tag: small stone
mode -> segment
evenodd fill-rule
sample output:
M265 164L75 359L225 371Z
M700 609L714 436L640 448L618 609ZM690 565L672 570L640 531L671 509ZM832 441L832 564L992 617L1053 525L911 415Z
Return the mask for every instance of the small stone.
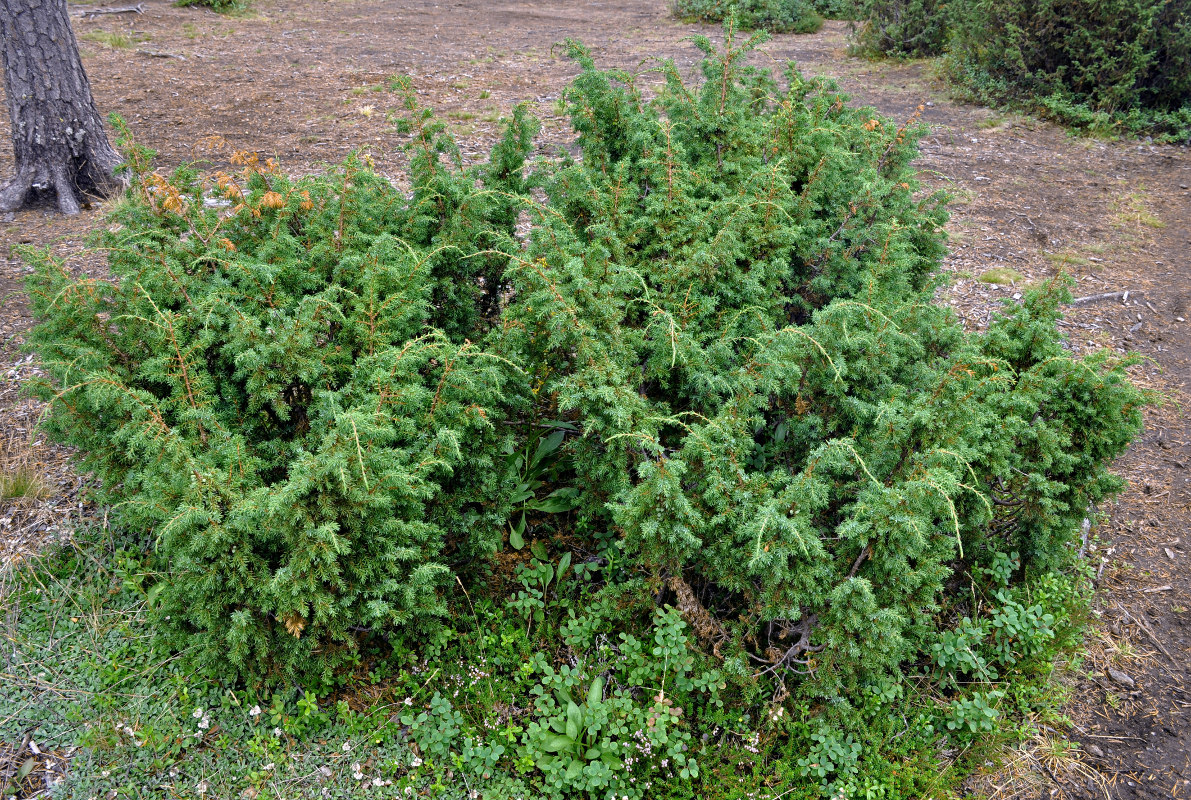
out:
M1130 676L1123 672L1109 666L1107 672L1110 678L1117 683L1127 687L1132 688L1136 685L1134 680Z
M1103 758L1105 754L1101 748L1094 744L1090 744L1085 746L1085 750L1091 755L1098 758Z

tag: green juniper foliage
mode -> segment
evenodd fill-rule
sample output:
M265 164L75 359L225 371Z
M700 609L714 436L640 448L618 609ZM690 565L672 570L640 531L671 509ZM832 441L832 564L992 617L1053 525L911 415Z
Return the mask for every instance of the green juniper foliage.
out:
M1074 547L1088 509L1122 487L1106 468L1138 431L1146 396L1126 379L1128 361L1106 352L1073 358L1055 325L1068 291L1061 279L1028 290L973 334L933 299L944 249L945 197L920 190L911 167L922 125L893 123L790 67L782 84L746 62L765 34L741 40L729 26L722 49L701 36L702 78L690 85L665 61L660 92L647 99L634 74L601 71L579 43L566 44L581 71L564 95L580 153L524 174L535 123L519 108L487 163L466 167L442 126L413 104L407 82L394 82L410 113L412 190L404 195L355 157L324 175L294 181L243 153L239 173L203 181L189 168L167 179L150 172L144 153L129 150L134 187L103 233L111 278L77 277L43 253L30 284L40 322L30 339L46 366L47 431L77 448L119 521L143 546L139 608L168 634L153 646L183 648L240 691L305 678L297 704L277 688L275 736L312 737L330 728L318 691L367 683L401 709L379 723L378 791L502 797L737 797L764 787L802 797L923 797L940 788L936 753L1013 730L1014 719L1054 701L1045 683L1062 651L1076 643L1087 589ZM200 757L170 753L186 769L209 770Z
M583 70L567 95L584 159L560 166L547 185L552 213L542 215L527 253L514 260L510 333L556 413L576 423L584 434L572 444L579 485L588 487L580 515L621 530L630 557L657 582L694 586L714 621L706 634L721 645L727 670L742 678L799 677L804 692L832 697L855 697L864 683L891 674L933 640L945 591L958 570L998 552L1020 551L1030 572L1055 568L1087 506L1119 487L1105 468L1140 426L1140 397L1112 358L1068 359L1053 325L1066 291L1051 285L1001 313L984 336L966 336L949 312L931 303L931 275L943 253L939 197L916 198L910 162L919 128L892 125L865 109L851 109L828 86L790 73L786 92L742 61L762 36L739 45L730 36L723 52L696 38L707 56L702 84L688 88L668 64L666 87L656 102L646 103L630 75L600 72L580 45L570 45Z
M366 631L419 625L445 612L440 590L452 579L449 564L494 550L510 506L496 450L507 435L497 424L519 397L511 362L466 340L502 287L478 247L514 222L503 196L516 191L533 125L520 109L489 164L464 171L438 124L420 124L413 150L414 191L409 199L354 159L323 177L292 182L253 156L238 156L245 170L210 187L185 168L168 180L149 174L138 175L140 188L116 209L104 237L112 278L77 278L46 257L31 284L35 308L45 321L31 336L53 377L38 392L54 400L45 427L77 447L126 526L153 530L166 574L159 597L171 626L206 660L258 675L273 664L302 671L328 668L350 652Z

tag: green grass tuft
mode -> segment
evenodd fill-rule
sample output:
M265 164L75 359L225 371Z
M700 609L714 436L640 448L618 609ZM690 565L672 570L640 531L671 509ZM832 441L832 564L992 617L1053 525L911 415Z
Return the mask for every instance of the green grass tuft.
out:
M987 270L981 273L978 280L985 283L1001 285L1014 285L1023 280L1023 276L1018 272L1010 268L1001 267Z

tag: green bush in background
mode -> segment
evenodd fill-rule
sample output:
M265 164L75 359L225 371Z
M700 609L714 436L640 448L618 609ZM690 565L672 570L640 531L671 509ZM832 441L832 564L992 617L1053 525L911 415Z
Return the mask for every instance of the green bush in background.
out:
M175 0L175 5L182 7L198 7L207 8L218 13L228 13L245 9L249 6L249 0Z
M818 3L813 0L672 0L672 10L675 16L685 21L724 22L732 15L740 27L745 30L764 29L774 33L813 33L822 26L823 20ZM831 0L829 4L833 7L839 4Z
M1166 142L1191 139L1191 3L1186 0L1029 0L980 0L970 3L951 3L938 0L858 0L854 38L857 51L870 56L923 57L946 55L942 70L962 97L982 103L1034 110L1069 126L1101 134L1151 134Z
M855 47L861 54L875 56L910 57L914 58L940 55L945 50L951 30L950 17L951 4L946 0L854 0L854 18L861 23L854 28Z
M1185 140L1191 137L1191 3L1186 0L1100 0L1081 2L982 1L955 7L954 38L945 67L946 73L972 97L983 102L1033 105L1063 123L1105 132L1152 133L1164 139Z

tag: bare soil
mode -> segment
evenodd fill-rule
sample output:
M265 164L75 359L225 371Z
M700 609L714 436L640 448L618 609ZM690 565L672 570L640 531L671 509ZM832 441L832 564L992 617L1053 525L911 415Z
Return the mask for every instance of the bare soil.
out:
M1122 294L1072 307L1063 323L1076 350L1106 347L1146 355L1133 377L1167 399L1147 415L1146 431L1117 466L1131 486L1089 538L1088 549L1099 587L1087 661L1068 673L1070 726L1045 727L1039 739L973 780L972 789L991 797L1191 798L1191 728L1188 659L1191 649L1191 471L1191 432L1186 413L1191 384L1191 154L1186 147L1074 139L1047 123L951 102L925 63L871 63L847 56L846 23L829 22L819 34L777 36L759 59L777 68L794 59L805 72L834 76L856 101L903 120L922 102L930 129L919 162L925 186L953 191L952 253L945 264L956 280L938 294L974 329L1025 285L1065 270L1077 279L1076 295ZM698 32L717 38L716 29L680 24L668 17L665 0L458 0L256 0L249 14L232 17L145 0L142 13L84 17L72 0L72 19L100 110L123 115L139 142L157 150L164 169L198 158L220 167L235 148L276 156L292 174L313 171L358 149L370 153L378 169L400 182L405 169L404 138L386 117L393 96L378 89L391 74L411 75L421 100L452 125L468 157L483 154L497 137L499 117L519 101L533 105L544 124L538 151L551 156L571 138L555 103L576 68L558 56L553 45L569 37L584 40L601 65L639 71L663 56L692 71L699 53L682 38ZM47 206L0 218L0 461L31 464L44 484L44 498L0 502L0 554L3 570L90 514L66 452L42 441L34 429L40 406L18 392L37 362L19 349L31 321L22 281L25 268L9 245L48 246L83 270L103 269L85 247L88 232L101 223L101 204L67 220ZM0 137L0 180L12 174L12 155L6 137ZM1082 744L1073 755L1061 755L1065 739Z

